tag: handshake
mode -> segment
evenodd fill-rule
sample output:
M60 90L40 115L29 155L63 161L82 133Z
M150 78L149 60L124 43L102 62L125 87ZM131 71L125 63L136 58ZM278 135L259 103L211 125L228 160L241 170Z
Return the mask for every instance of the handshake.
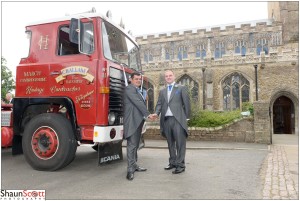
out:
M151 120L152 121L153 121L158 119L158 115L154 113L155 114L150 114L147 118Z

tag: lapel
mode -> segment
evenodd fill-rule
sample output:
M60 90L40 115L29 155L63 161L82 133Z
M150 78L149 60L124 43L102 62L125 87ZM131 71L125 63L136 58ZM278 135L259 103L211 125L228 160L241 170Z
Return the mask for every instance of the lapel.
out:
M168 101L168 94L167 96L168 91L168 87L165 87L165 89L163 89L163 95L166 101L167 103Z
M137 93L139 98L144 101L142 102L145 102L145 100L143 96L134 85L131 85L134 89L136 93Z
M178 85L176 84L174 84L173 88L171 93L169 103L171 101L174 95L178 88Z
M178 89L178 85L175 83L173 87L172 92L171 91L169 102L170 102ZM168 87L165 87L165 89L163 89L163 95L166 101L167 103L168 101L168 94L167 96L168 92Z

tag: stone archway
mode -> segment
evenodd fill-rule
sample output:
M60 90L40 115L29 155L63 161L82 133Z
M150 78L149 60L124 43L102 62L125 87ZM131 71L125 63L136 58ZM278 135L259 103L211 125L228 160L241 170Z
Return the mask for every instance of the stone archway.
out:
M270 103L270 108L271 120L270 118L271 127L270 125L271 131L271 138L273 134L278 134L281 132L284 134L290 134L299 135L299 104L298 106L299 101L296 95L288 91L280 91L278 92L272 96Z

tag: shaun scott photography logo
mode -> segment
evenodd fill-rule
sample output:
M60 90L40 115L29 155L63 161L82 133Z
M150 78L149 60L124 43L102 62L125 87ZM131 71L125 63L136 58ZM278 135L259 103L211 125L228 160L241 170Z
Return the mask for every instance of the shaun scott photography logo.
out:
M46 200L45 190L1 190L0 197L1 195L0 199L1 201L4 200Z

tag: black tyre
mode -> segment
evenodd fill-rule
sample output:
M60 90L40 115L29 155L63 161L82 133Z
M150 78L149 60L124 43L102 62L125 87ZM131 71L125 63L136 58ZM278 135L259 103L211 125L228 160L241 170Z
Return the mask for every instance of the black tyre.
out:
M77 143L70 123L67 119L60 114L50 113L47 113L38 115L31 119L25 128L22 140L23 152L26 160L34 169L39 170L54 171L64 167L68 165L74 158L77 147Z

